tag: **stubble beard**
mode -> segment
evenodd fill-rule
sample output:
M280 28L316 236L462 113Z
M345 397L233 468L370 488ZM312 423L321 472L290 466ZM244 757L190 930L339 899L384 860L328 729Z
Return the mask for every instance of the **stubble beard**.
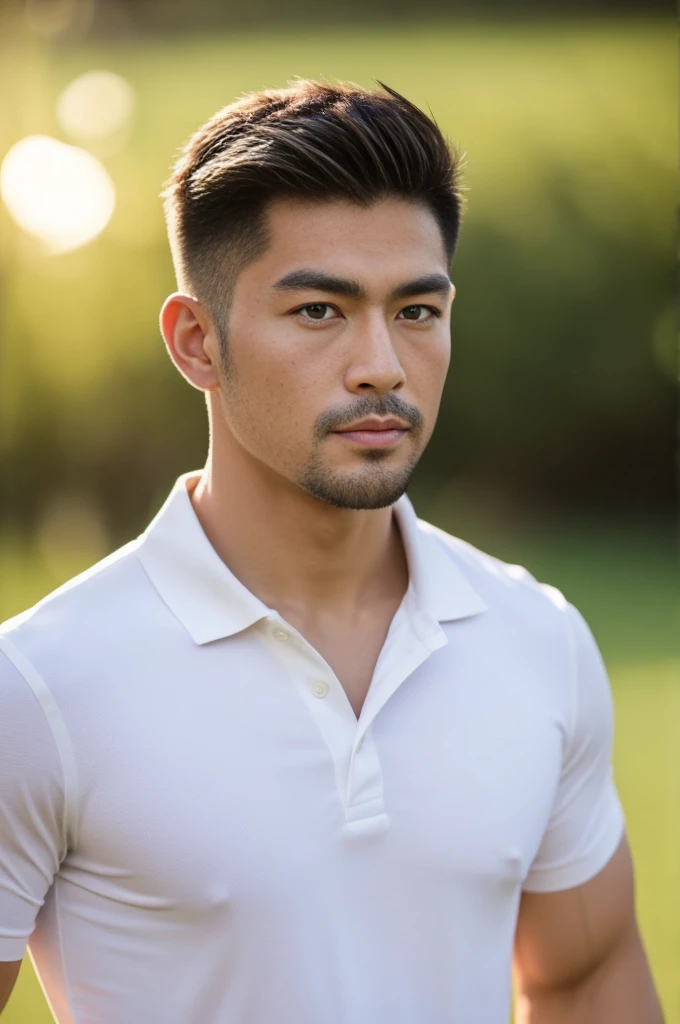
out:
M333 470L326 465L318 454L313 455L298 481L300 487L318 499L337 508L357 510L367 510L384 508L392 505L405 493L420 456L419 452L414 452L407 464L397 469L391 469L385 464L391 455L389 451L373 449L363 452L362 457L367 464L363 470L358 472Z
M406 464L398 469L391 469L386 464L392 454L389 450L371 449L362 451L361 457L365 464L364 470L358 472L333 470L325 464L317 451L312 455L297 482L301 488L324 503L341 509L360 510L375 510L393 505L405 492L422 453L420 449L413 451ZM233 391L237 376L227 341L226 331L221 324L217 330L219 346L219 363L224 387ZM393 411L398 415L403 413L399 403L384 399L385 411L381 414L386 415ZM417 438L422 429L422 418L412 415L413 433ZM324 436L325 431L318 428L317 442ZM370 471L375 465L375 472Z

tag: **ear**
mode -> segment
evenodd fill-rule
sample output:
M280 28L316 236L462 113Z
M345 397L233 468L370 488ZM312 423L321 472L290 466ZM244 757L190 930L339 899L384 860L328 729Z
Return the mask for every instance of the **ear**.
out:
M205 309L195 298L177 291L167 298L160 312L160 329L171 359L179 371L192 386L204 392L217 390L219 385L217 370L218 360L218 347L213 322Z

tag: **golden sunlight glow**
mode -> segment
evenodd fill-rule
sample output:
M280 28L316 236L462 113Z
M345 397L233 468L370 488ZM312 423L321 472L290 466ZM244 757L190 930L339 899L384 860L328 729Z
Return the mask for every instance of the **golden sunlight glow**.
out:
M121 76L108 70L91 70L77 77L62 91L57 104L57 116L62 127L73 137L87 139L101 138L120 130L129 121L134 103L134 92L132 86Z
M106 169L92 154L48 136L35 135L26 137L14 145L6 155L0 168L0 194L14 220L22 229L43 241L51 253L62 253L78 248L96 237L107 226L115 207L116 197L113 183Z

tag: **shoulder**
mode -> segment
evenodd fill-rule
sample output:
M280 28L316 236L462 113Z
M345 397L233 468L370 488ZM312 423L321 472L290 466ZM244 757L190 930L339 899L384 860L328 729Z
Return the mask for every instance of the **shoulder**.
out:
M126 621L133 621L136 610L150 585L136 553L139 540L135 538L49 593L33 605L0 623L0 651L25 674L21 667L27 663L48 665L57 669L62 655L69 651L78 651L85 663L90 653L105 646Z
M562 629L571 605L560 589L550 583L538 580L524 565L505 561L446 531L422 519L417 519L418 529L429 553L429 564L434 572L438 564L452 565L478 593L493 614L492 618L496 621L502 616L517 624L524 622L537 626L541 624Z
M611 713L611 691L606 665L593 631L581 612L557 586L539 580L523 565L507 562L422 520L418 520L418 528L430 547L429 563L431 572L443 570L444 560L453 565L486 604L488 611L478 618L482 635L495 649L524 663L530 662L557 673L565 682L562 692L567 696L571 726L576 730L598 720L607 728Z

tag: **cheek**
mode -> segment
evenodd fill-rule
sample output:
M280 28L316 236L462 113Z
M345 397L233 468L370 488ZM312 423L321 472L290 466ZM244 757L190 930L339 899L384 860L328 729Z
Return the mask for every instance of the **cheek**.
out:
M433 373L442 379L446 374L449 365L451 354L451 346L450 331L448 327L442 329L442 334L437 338L433 348L431 361Z
M417 348L412 351L405 367L408 387L423 411L437 407L440 399L450 361L450 344L447 338L440 341L432 338L433 344Z
M276 345L266 346L254 334L239 337L239 345L232 350L233 375L223 381L222 415L229 429L243 447L269 465L283 461L293 466L303 462L308 457L315 413L314 401L318 399L318 389L314 387L310 367L290 358L290 354Z

